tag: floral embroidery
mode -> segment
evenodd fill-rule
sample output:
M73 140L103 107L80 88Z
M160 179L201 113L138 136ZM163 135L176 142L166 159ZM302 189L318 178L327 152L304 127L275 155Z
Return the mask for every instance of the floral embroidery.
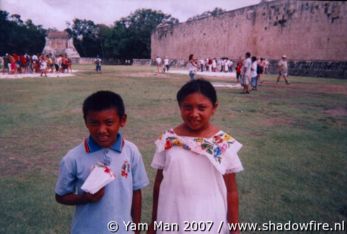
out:
M125 160L122 166L121 171L121 176L125 177L126 179L130 170L130 165L127 160Z
M111 171L109 167L105 166L104 171L106 173L111 173Z
M193 138L194 145L191 145L187 142L185 142L171 130L169 130L167 136L166 134L164 149L167 150L171 149L174 146L182 147L184 149L192 151L198 153L206 153L209 155L213 156L214 160L221 164L222 160L223 153L236 141L231 136L223 132L220 132L211 138L210 139L202 138ZM160 139L162 139L162 135Z

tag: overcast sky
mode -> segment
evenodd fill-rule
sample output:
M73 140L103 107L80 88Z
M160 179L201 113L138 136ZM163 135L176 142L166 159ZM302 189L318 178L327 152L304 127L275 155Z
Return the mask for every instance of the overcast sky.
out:
M102 23L110 26L117 20L128 15L137 9L142 8L147 8L155 10L160 10L164 13L179 19L180 22L184 22L190 17L203 13L205 11L212 10L217 7L227 10L231 10L250 5L258 4L261 0L0 0L0 9L8 12L11 14L19 14L24 21L31 19L37 25L41 25L45 28L55 28L61 30L66 29L66 22L71 22L75 18L91 20L97 24Z

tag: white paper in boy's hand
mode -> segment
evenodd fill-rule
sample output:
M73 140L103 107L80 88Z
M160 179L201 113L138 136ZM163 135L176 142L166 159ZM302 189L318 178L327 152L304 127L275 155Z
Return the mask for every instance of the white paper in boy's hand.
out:
M115 177L112 172L110 168L106 166L97 163L91 172L82 186L81 189L89 193L94 194L100 190L103 187L115 179Z

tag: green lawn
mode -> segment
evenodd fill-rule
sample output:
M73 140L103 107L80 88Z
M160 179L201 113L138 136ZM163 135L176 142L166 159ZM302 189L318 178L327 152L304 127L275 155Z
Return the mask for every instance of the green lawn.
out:
M156 67L116 66L103 66L103 74L95 74L93 66L80 65L75 77L50 79L38 78L15 79L0 80L0 233L68 233L74 208L57 204L54 199L54 187L58 172L59 161L69 149L80 143L87 133L82 120L81 105L85 97L99 89L116 91L123 96L128 114L128 123L124 130L127 139L135 143L143 154L146 168L152 183L156 172L149 167L154 150L154 141L162 131L181 123L175 98L177 90L188 80L188 75L155 75ZM265 76L265 82L258 91L244 96L236 89L218 88L219 108L213 122L232 135L244 145L239 155L246 169L237 176L240 198L240 222L247 222L308 222L312 220L319 222L347 222L347 81L332 79L290 77L291 85L287 86L282 83L276 86L274 76ZM151 212L152 184L143 191L143 222L149 222ZM231 79L207 78L225 82L235 82Z

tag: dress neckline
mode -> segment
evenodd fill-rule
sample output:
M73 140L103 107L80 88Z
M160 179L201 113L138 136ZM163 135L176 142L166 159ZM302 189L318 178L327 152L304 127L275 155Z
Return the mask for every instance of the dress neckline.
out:
M171 128L170 131L175 135L179 137L186 138L194 138L192 139L196 138L211 139L215 137L217 135L223 132L222 130L219 130L211 136L209 137L204 137L194 136L190 136L180 135L175 132L173 128Z

